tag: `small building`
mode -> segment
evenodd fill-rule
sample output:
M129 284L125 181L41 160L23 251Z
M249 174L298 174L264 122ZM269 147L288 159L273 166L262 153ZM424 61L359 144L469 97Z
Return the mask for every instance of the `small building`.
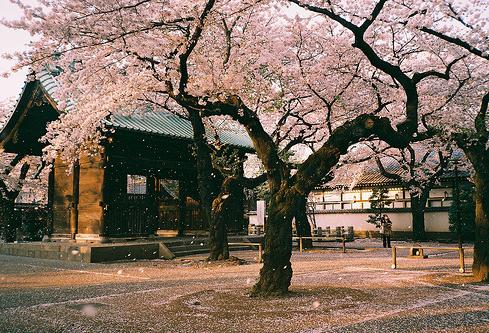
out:
M52 217L49 222L49 234L52 240L74 239L78 241L100 242L157 235L175 235L177 230L204 231L207 227L200 216L195 159L192 152L193 131L189 121L169 112L147 112L136 115L113 114L106 122L106 126L111 130L106 134L107 138L101 143L97 154L82 156L74 166L69 166L60 158L56 159L49 178L48 191L48 205ZM0 133L0 150L22 156L29 155L40 156L45 145L38 140L46 133L46 124L58 118L61 113L53 96L58 84L51 72L44 71L34 80L26 82L12 115ZM251 140L244 132L222 129L217 132L222 143L235 147L242 155L253 151ZM245 231L247 222L229 226L232 231Z
M388 200L392 203L384 210L392 221L393 237L398 238L412 238L412 225L411 206L409 190L403 187L396 181L382 175L379 170L374 168L366 171L360 176L353 187L349 188L345 186L332 186L327 183L321 187L316 188L308 197L309 208L308 213L315 216L309 219L314 228L325 230L329 227L332 232L338 227L344 227L346 231L348 227L353 226L355 236L363 238L377 236L379 229L372 224L366 222L373 212L370 208L370 197L374 188L388 188ZM454 177L451 172L441 177L440 182L430 192L425 212L425 229L427 237L433 239L448 239L453 238L449 229L449 210L452 203L452 193ZM256 212L249 212L249 218L250 224L258 225L262 224ZM466 182L467 174L460 174L461 178Z

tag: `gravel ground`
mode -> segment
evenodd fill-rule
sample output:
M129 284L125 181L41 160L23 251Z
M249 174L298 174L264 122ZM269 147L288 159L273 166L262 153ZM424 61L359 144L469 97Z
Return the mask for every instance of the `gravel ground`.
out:
M257 252L249 251L232 253L243 260L208 264L201 255L166 261L162 260L123 262L104 264L86 264L6 256L0 256L0 332L193 332L308 332L312 333L327 332L489 332L489 286L473 282L469 269L467 273L458 273L458 253L441 250L430 250L428 259L409 259L405 257L408 250L401 250L397 270L391 270L391 250L381 248L378 241L364 240L348 244L358 249L349 249L345 254L336 249L317 249L301 254L294 252L292 259L294 274L289 296L268 299L250 298L247 293L257 278L261 265L254 262ZM472 264L472 252L467 249L467 269ZM446 244L430 243L425 246L450 246Z

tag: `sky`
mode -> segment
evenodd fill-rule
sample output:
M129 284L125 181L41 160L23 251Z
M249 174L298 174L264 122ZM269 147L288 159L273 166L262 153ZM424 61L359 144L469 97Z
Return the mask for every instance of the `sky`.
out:
M0 24L0 54L8 53L21 50L25 50L31 36L27 32L10 29ZM16 99L20 93L27 74L27 70L23 70L12 74L9 78L0 77L0 101L11 98L12 97ZM21 16L21 12L17 6L13 4L8 0L0 0L0 18L15 19L19 18ZM11 66L16 63L13 61L8 61L2 58L0 60L0 73L4 73L10 71Z

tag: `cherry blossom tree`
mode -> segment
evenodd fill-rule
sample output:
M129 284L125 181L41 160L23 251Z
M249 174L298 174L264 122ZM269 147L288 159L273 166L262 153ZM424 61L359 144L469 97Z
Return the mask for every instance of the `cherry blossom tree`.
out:
M48 158L53 159L60 153L63 158L74 162L83 151L92 151L104 133L99 131L100 121L114 109L122 109L129 113L151 104L160 110L168 110L188 119L192 124L197 165L197 177L203 218L207 221L210 228L210 259L228 259L227 241L224 223L232 212L242 219L241 210L230 210L223 219L211 207L225 207L222 202L232 200L234 206L239 205L234 198L239 196L237 190L232 195L226 190L217 196L219 190L214 186L221 173L213 167L212 156L216 151L207 135L203 117L197 110L173 103L161 94L160 89L166 89L160 77L168 77L164 74L167 70L171 78L179 71L175 66L175 56L189 57L179 52L184 46L193 47L191 39L201 34L203 21L211 14L213 23L209 25L209 38L220 35L226 45L224 51L221 47L217 53L224 54L220 69L227 67L231 45L231 34L241 16L237 13L228 19L222 12L222 8L217 8L212 14L206 6L200 14L200 8L190 2L179 7L148 1L142 1L125 4L85 3L68 2L57 4L46 4L49 14L43 14L42 9L23 6L28 20L32 19L32 25L28 27L21 22L9 22L10 26L27 28L34 32L38 23L44 28L51 23L58 27L73 29L73 24L68 17L60 21L56 13L77 12L75 21L89 30L75 36L43 34L47 38L39 41L36 56L26 55L25 59L29 65L40 70L47 68L62 69L58 78L62 88L58 95L60 101L76 100L76 112L64 114L58 122L52 122L46 139L52 149L47 150ZM199 68L203 78L196 85L206 89L213 85L206 82L212 74L214 64L205 63L204 54L208 50L203 47L196 59L206 66ZM154 51L146 52L151 48L149 38L144 41L147 45L140 44L142 36L150 38L159 38L162 46L160 54ZM113 13L117 13L122 21L113 26L106 25ZM60 46L53 49L50 42L60 37ZM242 186L251 186L255 182L242 180ZM108 37L111 41L104 41L111 29L115 34ZM83 17L78 17L79 10L84 11ZM137 65L144 71L133 71ZM243 4L242 8L247 9L250 4ZM224 214L227 208L217 210ZM97 57L105 60L98 64ZM96 98L100 102L91 105ZM41 22L34 22L41 17ZM63 101L58 107L63 108ZM74 134L72 128L78 129ZM86 97L82 94L89 91Z
M161 2L148 0L96 1L65 0L43 3L48 9L25 7L26 18L19 22L10 22L10 26L26 29L39 36L31 51L21 56L20 66L28 65L40 68L49 63L65 70L59 77L63 89L59 97L60 101L76 100L77 108L51 125L47 139L52 145L51 157L60 152L66 156L75 156L104 132L97 131L102 119L114 109L135 110L148 103L199 121L203 117L224 116L244 126L265 169L270 193L263 268L251 295L264 296L287 293L292 276L291 255L291 222L310 191L324 179L353 144L375 137L395 148L405 149L411 141L432 133L419 133L420 114L428 114L431 108L424 100L428 85L449 80L453 69L468 57L451 44L432 44L432 39L417 35L418 29L409 22L411 12L393 1L386 6L386 1L358 3L325 2L325 7L318 7L316 1L198 1ZM294 145L293 136L307 142L310 134L322 138L312 145L312 152L300 165L292 166L281 158L282 148L270 133L270 109L286 115L283 123L292 125L280 131ZM287 2L294 3L310 11L294 20L285 12ZM288 116L283 107L289 101L297 103ZM203 137L194 126L194 135Z
M433 37L454 46L470 55L470 61L464 61L463 73L457 75L457 79L455 83L457 94L452 94L448 102L427 114L423 121L425 127L443 137L453 139L464 152L471 164L475 174L474 179L476 190L476 219L474 253L473 274L480 281L489 281L489 194L488 189L489 179L486 166L489 161L489 132L487 128L487 112L489 101L489 82L487 76L489 69L489 38L487 10L487 3L478 1L470 2L444 1L437 3L436 7L425 6L417 10L411 8L411 15L403 24L411 25L428 36ZM433 15L432 11L437 11L437 16Z
M319 4L315 1L288 0L310 11L324 16L350 31L353 36L353 46L363 52L372 65L392 77L406 91L406 114L414 116L420 105L420 99L426 91L430 97L433 90L446 90L447 86L433 85L433 79L450 79L452 70L457 71L459 66L470 71L475 68L480 72L487 73L488 45L487 17L482 14L488 12L484 2L418 1L414 0L401 2L381 0L350 3L345 1L329 1ZM455 135L456 140L471 162L476 173L477 211L474 274L481 281L489 281L489 234L487 209L489 205L487 190L487 173L482 165L487 165L487 114L488 96L487 81L479 76L478 83L471 93L466 90L461 92L465 80L457 76L458 86L453 90L444 94L449 97L441 105L433 106L422 115L421 119L426 131L416 134L417 139L434 135L434 124L447 123L453 124L453 117L461 109L463 130ZM460 104L457 112L452 103L456 96L465 102ZM427 62L438 64L438 68L427 69ZM434 113L439 117L429 125L427 119L435 120ZM474 104L479 104L480 108L475 112ZM447 126L443 127L442 134L446 135ZM417 127L417 119L410 124ZM408 61L416 58L416 62ZM425 85L431 81L431 86Z
M367 155L359 161L363 162L370 157L370 163L363 163L364 167L371 167L374 163L380 173L386 177L396 181L409 191L410 204L411 210L413 239L418 240L425 240L425 210L431 189L436 185L440 183L441 177L449 171L453 166L454 155L461 161L463 157L459 152L453 152L453 143L440 142L437 137L408 145L405 149L391 149L380 143L367 143L362 147L356 149L361 149L366 147L372 152L370 156L367 151L360 154ZM350 160L349 163L354 163L354 160Z
M2 151L0 153L0 223L3 230L1 234L5 241L10 242L15 240L16 234L16 229L19 227L16 223L14 208L15 201L26 184L36 193L41 194L36 191L42 191L43 187L38 175L42 172L39 159L18 154L18 155L6 153ZM10 100L0 102L0 129L3 127L10 116L14 108L14 102ZM29 171L31 171L29 177L28 176ZM33 166L38 168L30 168Z

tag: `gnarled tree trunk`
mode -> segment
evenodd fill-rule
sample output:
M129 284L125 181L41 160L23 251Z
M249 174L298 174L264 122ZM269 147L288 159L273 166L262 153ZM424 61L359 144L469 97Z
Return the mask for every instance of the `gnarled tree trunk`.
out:
M282 187L277 193L273 193L270 199L268 210L268 218L265 227L265 245L263 258L264 262L263 266L260 272L260 278L251 291L251 296L263 296L282 295L287 293L289 288L292 276L292 268L290 260L292 252L292 227L291 223L296 211L300 197L289 187Z
M454 137L458 145L464 152L470 161L475 171L475 199L476 203L474 256L473 269L474 276L481 282L489 282L489 167L489 150L487 146L489 139L489 132L487 128L487 113L489 105L489 91L482 98L481 106L474 123L476 131L473 135L458 134Z
M242 218L242 214L243 190L239 180L235 177L227 177L223 182L221 191L216 199L214 199L212 207L212 222L210 226L210 251L209 260L220 260L229 258L229 254L227 232L227 224L240 218Z
M411 208L413 240L422 241L426 239L425 226L425 210L427 201L427 197L424 193L416 196L412 195L411 198Z
M476 205L474 254L473 273L477 280L483 282L489 282L489 174L488 165L481 165L483 169L476 170L475 181L475 197Z
M285 294L288 290L292 275L292 270L290 261L292 250L292 230L291 225L292 219L297 213L299 207L304 205L304 198L329 172L336 164L351 144L371 135L371 130L392 144L407 145L407 141L403 142L398 134L394 134L389 122L384 118L380 118L370 115L362 115L336 129L325 144L307 159L298 169L297 173L289 179L277 172L277 177L269 177L269 185L276 191L272 191L268 212L268 218L265 230L266 234L265 239L264 264L260 272L260 279L251 292L251 296L264 296ZM271 169L269 173L273 174L275 170Z
M215 185L217 181L217 171L213 170L211 152L207 142L205 128L203 121L199 113L194 110L188 110L193 129L193 133L196 159L197 177L202 217L207 223L209 227L209 243L211 250L209 260L227 259L229 255L227 247L227 230L222 228L222 225L215 225L213 224L222 222L218 215L221 211L213 213L212 207L214 198L216 195Z

